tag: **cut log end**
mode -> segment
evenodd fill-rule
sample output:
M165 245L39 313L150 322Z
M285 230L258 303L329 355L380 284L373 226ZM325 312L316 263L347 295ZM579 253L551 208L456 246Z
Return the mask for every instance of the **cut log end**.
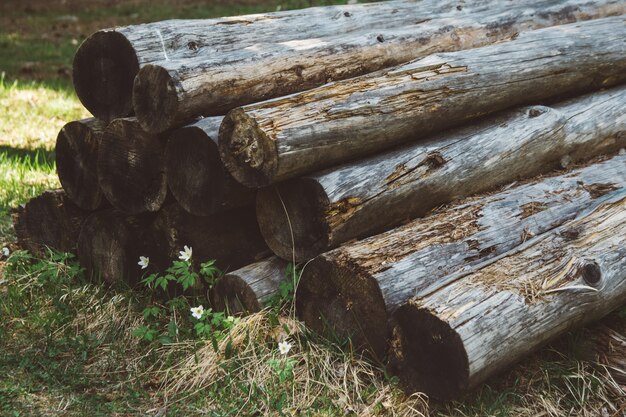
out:
M155 212L162 206L167 196L167 185L164 167L164 143L160 137L146 133L131 119L117 119L108 126L100 146L98 161L98 174L100 187L106 198L112 205L120 210L130 214L136 214L148 211Z
M82 104L95 116L102 120L107 121L132 114L132 91L134 78L139 70L139 62L134 49L128 40L121 33L111 30L102 30L95 33L85 40L76 52L73 63L73 82L75 90Z
M109 284L113 284L123 281L132 286L138 284L142 276L164 270L167 265L167 258L159 241L153 237L151 226L153 215L145 216L128 216L114 209L106 209L92 214L85 221L78 239L77 252L78 260L85 269L88 276L94 279L101 280ZM147 269L142 269L138 264L139 256L146 256L150 260Z
M93 279L102 280L110 284L114 284L128 275L127 267L130 263L127 254L128 241L129 237L123 225L115 218L104 213L96 213L87 219L79 236L77 253L80 264L84 267L88 276Z
M13 213L14 228L19 246L38 256L44 256L49 248L62 252L69 252L75 249L81 225L86 217L86 212L80 209L73 203L69 199L63 191L59 190L45 192L32 199L26 204L17 208Z
M208 138L203 130L195 127L181 128L172 133L166 147L166 174L170 190L180 205L189 213L199 216L211 215L220 209L220 201L215 200L223 191L222 180L224 176L216 144Z
M244 280L237 276L232 274L228 274L223 277L215 284L210 293L210 297L212 308L217 311L222 311L226 312L230 315L243 315L260 311L262 307L253 291L250 287Z
M176 126L177 122L175 118L178 108L178 103L176 82L170 75L168 71L162 67L154 65L146 65L138 72L133 85L133 105L136 116L142 128L146 131L154 134L163 132Z
M74 121L66 124L58 134L55 149L56 157L57 173L64 190L70 199L78 206L83 209L92 211L98 209L104 204L105 200L98 183L97 168L98 149L104 124L95 119L90 119L83 121Z
M375 280L368 276L354 273L351 269L327 261L322 257L318 257L307 265L298 285L296 297L296 308L298 315L312 330L329 338L341 341L350 340L355 349L372 355L380 361L384 358L387 348L388 333L387 314L382 294Z
M399 376L406 390L410 392L423 392L431 397L443 400L450 400L458 397L462 392L468 388L469 372L469 363L467 355L460 337L448 324L426 310L411 304L402 305L394 314L393 318L395 323L389 357L389 366L392 373Z
M323 251L328 246L328 233L323 218L328 205L328 199L320 185L314 180L302 178L259 190L256 205L257 220L262 234L266 242L275 254L284 259L290 260L295 256L297 262L308 260Z
M273 182L273 178L278 168L278 152L275 141L268 137L252 118L239 108L231 111L224 119L220 128L219 137L219 149L223 163L234 178L241 183L249 187L260 187L268 185Z

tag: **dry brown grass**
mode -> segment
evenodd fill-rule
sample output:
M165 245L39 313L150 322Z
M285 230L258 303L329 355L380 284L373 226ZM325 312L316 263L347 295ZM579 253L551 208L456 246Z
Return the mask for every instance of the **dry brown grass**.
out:
M333 404L328 410L343 410L345 414L364 416L384 415L389 416L424 416L429 413L425 397L418 394L407 396L401 393L398 388L386 381L378 368L365 360L345 352L340 352L326 344L310 343L302 323L286 317L273 318L266 310L241 319L231 331L230 336L218 343L217 349L209 342L169 370L161 370L164 375L161 393L176 399L177 394L209 390L213 386L227 383L232 384L243 383L250 388L247 399L242 404L242 411L254 402L258 415L273 415L276 411L269 407L259 408L264 402L254 401L258 392L254 387L264 387L265 392L270 393L274 390L287 389L288 395L282 409L286 415L294 415L315 408L322 398L330 398ZM292 376L285 381L280 381L275 368L271 366L272 361L284 362L289 361L294 363ZM294 345L285 357L278 352L277 342L289 340ZM208 408L219 405L216 398L207 403ZM234 352L231 357L226 351Z

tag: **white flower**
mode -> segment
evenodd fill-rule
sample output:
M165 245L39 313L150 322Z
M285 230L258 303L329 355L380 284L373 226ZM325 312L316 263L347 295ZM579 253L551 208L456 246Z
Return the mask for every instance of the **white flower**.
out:
M141 266L141 269L145 269L148 267L149 263L149 257L140 256L139 259L138 265Z
M197 319L201 319L204 312L204 308L201 304L200 306L193 308L190 309L193 317Z
M191 259L192 255L192 248L185 245L183 251L180 251L180 254L179 259L180 259L184 261L188 261Z
M8 247L3 247L2 250L2 254L6 257L8 258L10 254L10 251Z
M280 354L285 355L289 352L292 347L291 343L287 342L279 342L278 347Z

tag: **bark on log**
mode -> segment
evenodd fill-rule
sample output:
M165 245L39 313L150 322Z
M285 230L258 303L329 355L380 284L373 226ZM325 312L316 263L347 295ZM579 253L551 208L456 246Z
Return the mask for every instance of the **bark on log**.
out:
M263 42L281 42L347 33L370 28L393 28L429 18L433 14L457 9L458 0L427 0L421 1L407 0L367 4L309 8L309 9L211 19L181 20L171 20L102 30L95 33L82 43L75 55L73 65L73 81L76 92L84 106L99 119L108 120L128 116L132 113L132 87L134 78L141 67L151 63L203 57L209 59ZM485 0L473 0L468 6L484 4ZM607 8L611 8L616 1L603 1Z
M291 259L294 239L296 260L300 262L355 238L367 237L401 224L404 220L422 215L436 206L514 181L549 171L568 161L577 161L603 154L609 154L626 145L626 117L623 110L626 94L626 87L617 87L607 91L595 93L548 107L536 106L507 112L471 125L435 136L427 141L406 146L383 154L261 190L257 197L257 217L263 234L272 251L285 259Z
M97 168L98 150L106 124L94 118L90 118L67 123L58 134L55 148L57 173L64 190L69 198L79 207L85 210L93 211L105 205L106 201L98 183Z
M566 331L601 318L626 302L626 191L622 190L608 202L561 227L558 231L539 236L497 260L478 267L469 275L432 294L414 300L398 309L394 315L398 328L393 350L396 354L390 365L411 390L416 390L441 399L454 398Z
M268 300L278 293L280 284L287 281L290 277L285 274L289 262L276 257L272 257L228 273L220 278L210 291L210 299L212 308L217 311L225 311L232 315L241 314L247 314L260 311Z
M117 209L130 214L137 214L148 211L153 212L158 211L165 201L168 194L164 158L166 139L163 135L154 135L144 132L134 118L116 119L107 126L98 153L98 159L97 168L100 187L107 200Z
M250 186L260 186L297 176L405 142L422 138L429 134L495 111L521 104L616 84L626 79L626 28L624 17L612 17L521 33L515 40L475 49L438 54L378 73L335 83L284 98L234 109L226 116L220 129L219 145L222 159L230 172L239 181Z
M199 216L207 216L223 210L254 204L255 191L243 186L233 179L222 164L217 146L218 129L223 117L205 118L170 133L165 152L165 159L166 175L169 188L178 203L186 210L192 214Z
M88 215L87 211L82 210L73 203L62 190L52 190L43 193L15 209L12 214L18 245L37 256L45 256L48 248L63 252L70 252L75 249L81 226Z
M201 56L194 59L167 61L144 66L138 73L133 86L133 104L137 118L145 130L157 133L186 123L199 115L219 115L239 106L314 88L332 81L350 78L404 63L435 52L451 51L482 46L515 37L521 31L626 13L626 5L615 1L596 0L582 6L578 0L533 0L516 5L508 1L488 2L472 2L460 11L455 8L444 8L448 13L430 14L402 25L383 28L364 26L363 30L347 34L330 32L328 38L308 31L308 39L269 42L240 49L229 54L209 57ZM418 8L406 15L424 14Z
M167 254L163 252L163 242L155 241L152 226L155 216L153 213L135 216L126 214L114 209L107 209L92 214L85 222L80 233L77 252L79 261L86 270L87 275L93 279L102 280L110 285L123 281L132 286L136 285L144 275L162 271L169 266ZM148 268L143 269L138 264L140 255L149 258Z
M165 241L169 259L178 258L179 253L185 245L192 248L192 263L198 268L202 262L215 259L217 267L226 272L233 270L262 259L268 256L270 252L260 234L252 207L244 207L208 216L194 216L188 213L179 204L172 204L159 211L154 225L157 241Z
M386 233L340 247L317 257L305 268L298 286L296 304L298 314L312 330L325 333L329 330L345 339L350 337L355 345L367 348L380 358L384 357L389 333L387 316L411 297L423 297L444 287L473 266L513 249L532 237L549 231L563 224L596 203L598 198L619 188L626 187L626 156L622 155L557 177L536 179L529 183L497 193L460 203Z

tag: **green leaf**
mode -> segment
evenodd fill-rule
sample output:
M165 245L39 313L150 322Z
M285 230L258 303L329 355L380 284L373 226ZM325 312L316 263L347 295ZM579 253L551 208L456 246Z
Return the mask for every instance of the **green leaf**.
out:
M157 306L153 306L151 307L145 308L143 311L143 315L144 319L148 319L151 317L157 318L161 313L161 309Z
M178 333L178 327L175 321L174 320L170 320L167 327L168 331L168 335L173 338L177 338L176 337Z

